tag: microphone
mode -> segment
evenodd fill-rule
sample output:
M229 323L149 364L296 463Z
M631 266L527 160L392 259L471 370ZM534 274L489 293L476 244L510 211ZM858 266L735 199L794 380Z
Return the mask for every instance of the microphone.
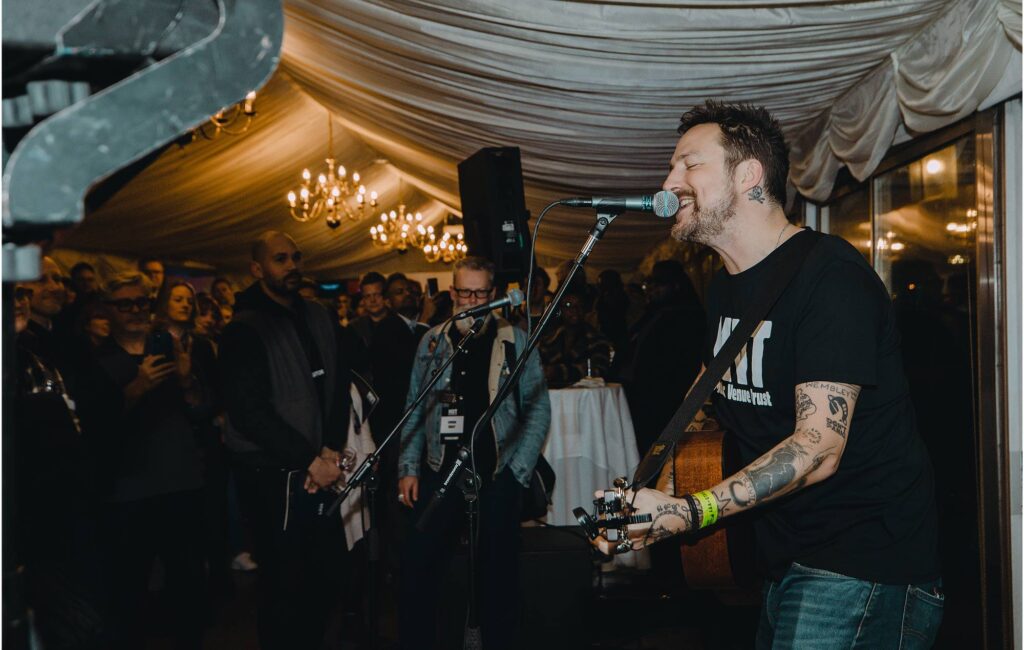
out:
M455 320L486 315L493 310L507 306L514 307L518 306L524 302L524 294L519 289L510 289L505 296L489 302L469 309L454 316Z
M561 204L571 207L579 207L608 208L633 211L652 212L659 218L670 218L674 217L679 208L679 199L672 191L662 190L653 195L618 197L571 198L560 201Z

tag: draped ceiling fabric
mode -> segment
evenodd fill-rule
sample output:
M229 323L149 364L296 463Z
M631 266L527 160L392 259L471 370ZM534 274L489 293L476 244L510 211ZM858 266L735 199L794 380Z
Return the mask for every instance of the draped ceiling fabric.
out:
M844 163L858 180L864 180L875 169L890 146L901 123L910 134L929 132L968 116L984 104L999 85L1002 100L1021 91L1021 4L1019 0L958 0L913 38L892 52L886 61L839 98L831 110L824 112L793 144L790 180L803 195L817 201L827 200L837 171Z
M170 149L69 236L68 246L189 258L238 269L245 265L248 239L267 227L283 228L297 237L314 272L351 275L371 268L415 270L428 268L417 251L401 257L370 247L367 221L331 231L321 222L298 225L289 218L284 198L303 166L318 170L326 153L326 109L335 115L335 156L350 169L358 169L389 210L401 200L433 221L459 209L456 163L484 146L520 146L527 203L534 219L547 203L562 196L649 193L661 185L681 112L708 97L764 104L780 119L793 146L791 182L810 199L826 199L841 164L863 179L875 167L899 130L930 131L972 112L999 87L1004 71L1017 60L1015 92L1019 92L1020 2L999 0L875 0L870 2L697 0L682 3L665 0L593 2L442 0L288 0L281 69L258 96L258 114L248 134ZM634 268L648 250L666 237L669 225L648 216L627 214L615 221L591 258L593 267ZM594 218L592 211L558 209L550 212L542 227L537 250L547 265L576 255Z

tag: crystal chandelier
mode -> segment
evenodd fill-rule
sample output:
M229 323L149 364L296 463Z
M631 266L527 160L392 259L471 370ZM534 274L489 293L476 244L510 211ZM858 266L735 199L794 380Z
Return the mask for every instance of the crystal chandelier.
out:
M367 193L366 187L360 184L360 174L353 172L350 180L344 165L337 165L333 153L333 120L328 112L328 146L326 162L327 166L326 173L321 172L313 183L312 175L307 168L302 171L302 183L297 191L289 191L287 197L291 215L296 221L303 222L312 221L324 215L326 225L333 229L339 227L344 217L354 221L361 219L364 215L367 207L373 208L377 206L377 191ZM350 204L354 197L355 205Z
M433 236L434 227L425 225L422 214L407 212L405 204L400 204L397 211L393 210L380 214L380 223L370 228L370 235L374 245L378 247L391 249L401 254L405 253L410 248L418 249L424 246Z
M442 262L446 264L450 264L465 258L468 253L468 249L464 239L463 228L459 225L453 224L454 219L449 215L442 226L442 235L438 238L432 225L428 228L427 241L422 247L422 251L427 262L432 263Z
M208 140L216 139L222 132L231 135L239 135L245 133L249 128L256 113L255 107L256 91L250 91L242 101L235 104L214 114L210 119L192 131L193 142L198 135Z

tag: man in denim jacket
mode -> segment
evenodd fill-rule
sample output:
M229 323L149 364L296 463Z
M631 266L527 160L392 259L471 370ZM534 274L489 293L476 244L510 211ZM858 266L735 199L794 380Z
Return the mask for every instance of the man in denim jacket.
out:
M484 645L488 648L512 647L516 632L518 593L517 543L522 497L546 438L550 422L550 403L538 353L532 353L517 386L497 410L491 424L481 428L474 446L475 467L480 478L478 584ZM399 471L399 502L412 509L415 522L454 461L461 432L472 429L510 373L509 362L526 348L527 334L491 313L476 336L469 341L465 351L445 370L432 391L411 416L402 430ZM412 531L403 548L399 609L400 644L404 648L427 648L434 642L437 613L435 593L445 574L465 517L461 493L448 494L424 531ZM433 328L421 339L412 373L408 401L412 401L452 352L470 326L470 318ZM455 264L451 292L455 314L494 299L494 265L485 259L469 257Z

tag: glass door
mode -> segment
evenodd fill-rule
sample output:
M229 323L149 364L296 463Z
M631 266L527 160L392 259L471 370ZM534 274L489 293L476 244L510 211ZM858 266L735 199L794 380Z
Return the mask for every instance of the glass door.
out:
M872 239L873 265L891 293L901 334L904 363L922 437L928 447L934 467L939 515L940 548L947 599L938 647L960 647L964 639L978 639L981 624L978 529L976 371L976 259L977 220L975 140L973 134L876 177L873 182L875 216Z

